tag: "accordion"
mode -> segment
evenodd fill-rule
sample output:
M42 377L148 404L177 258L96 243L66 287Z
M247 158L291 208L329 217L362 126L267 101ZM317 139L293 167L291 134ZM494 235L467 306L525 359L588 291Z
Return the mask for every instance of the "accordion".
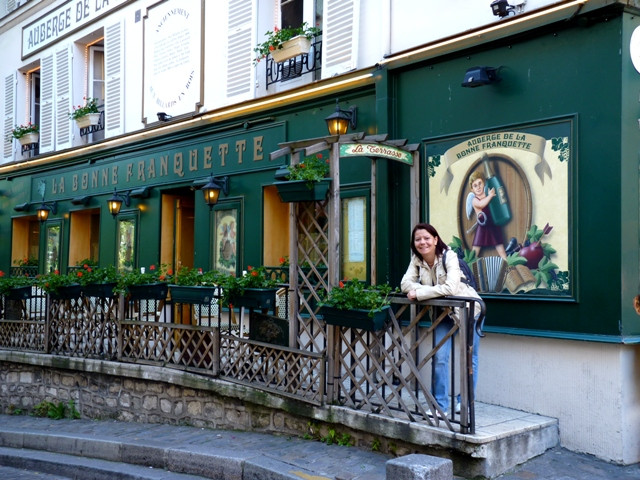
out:
M501 256L489 256L487 257L480 257L477 261L473 263L473 271L478 283L478 292L498 292L502 291L507 270L507 263Z

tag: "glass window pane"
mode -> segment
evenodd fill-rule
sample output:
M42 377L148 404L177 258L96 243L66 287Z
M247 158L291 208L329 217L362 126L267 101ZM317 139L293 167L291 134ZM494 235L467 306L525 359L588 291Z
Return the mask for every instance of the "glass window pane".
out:
M118 225L118 249L117 253L118 257L117 264L118 270L123 271L132 271L136 266L136 219L132 217L128 218L119 218Z
M367 218L366 201L365 197L355 197L342 199L342 215L343 235L341 243L342 248L341 271L344 278L352 279L367 280L367 254L368 250L367 237Z
M44 272L47 273L60 269L59 258L61 235L61 227L58 223L57 225L48 225L46 229L46 249L45 268Z

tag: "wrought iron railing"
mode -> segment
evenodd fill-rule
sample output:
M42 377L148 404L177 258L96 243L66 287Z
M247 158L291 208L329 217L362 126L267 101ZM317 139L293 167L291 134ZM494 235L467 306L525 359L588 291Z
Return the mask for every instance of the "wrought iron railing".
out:
M104 130L105 128L105 116L104 105L98 106L100 115L98 123L94 125L89 125L85 127L79 128L81 137L89 135L89 134Z
M281 62L275 62L269 54L266 59L266 86L294 79L310 73L321 71L322 47L322 38L319 36L314 38L309 53L302 54Z

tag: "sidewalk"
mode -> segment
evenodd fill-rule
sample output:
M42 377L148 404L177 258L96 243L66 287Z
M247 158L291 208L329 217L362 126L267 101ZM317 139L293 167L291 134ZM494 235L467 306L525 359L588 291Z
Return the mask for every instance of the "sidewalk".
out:
M185 426L130 423L107 420L54 420L24 416L0 415L0 465L17 465L7 462L8 454L18 458L21 451L25 459L48 456L42 451L53 452L69 462L69 455L78 455L89 459L97 465L101 461L112 461L120 464L153 467L159 475L166 469L183 472L157 478L230 478L293 479L386 480L385 465L390 456L353 447L330 446L317 441L257 433L204 429ZM616 466L587 455L576 454L557 447L496 478L501 480L640 480L640 466ZM26 453L19 448L27 448L34 451Z

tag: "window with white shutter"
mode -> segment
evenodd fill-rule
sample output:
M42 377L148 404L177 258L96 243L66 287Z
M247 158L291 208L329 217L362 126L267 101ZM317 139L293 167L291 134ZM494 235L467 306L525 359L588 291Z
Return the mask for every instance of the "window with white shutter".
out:
M322 78L326 78L353 70L357 67L359 23L360 0L324 0L323 7L323 37L322 58Z
M55 99L54 94L55 79L54 62L54 55L41 58L41 102L40 123L39 127L40 135L40 143L39 147L40 153L44 153L53 151L55 147L54 142L54 103Z
M5 77L4 88L4 124L3 161L9 161L13 160L13 154L15 142L13 141L12 130L15 125L16 91L17 84L17 75L15 72Z
M72 109L72 104L71 100L72 92L72 56L70 46L55 53L55 138L55 149L59 150L72 147L72 124L68 114Z
M124 133L124 95L123 86L124 36L123 21L120 21L105 28L105 60L105 137L111 137Z
M230 0L228 6L228 26L227 75L226 96L234 102L254 98L252 86L254 82L255 70L252 63L254 56L253 50L255 41L253 34L253 28L255 15L254 4L253 0Z

